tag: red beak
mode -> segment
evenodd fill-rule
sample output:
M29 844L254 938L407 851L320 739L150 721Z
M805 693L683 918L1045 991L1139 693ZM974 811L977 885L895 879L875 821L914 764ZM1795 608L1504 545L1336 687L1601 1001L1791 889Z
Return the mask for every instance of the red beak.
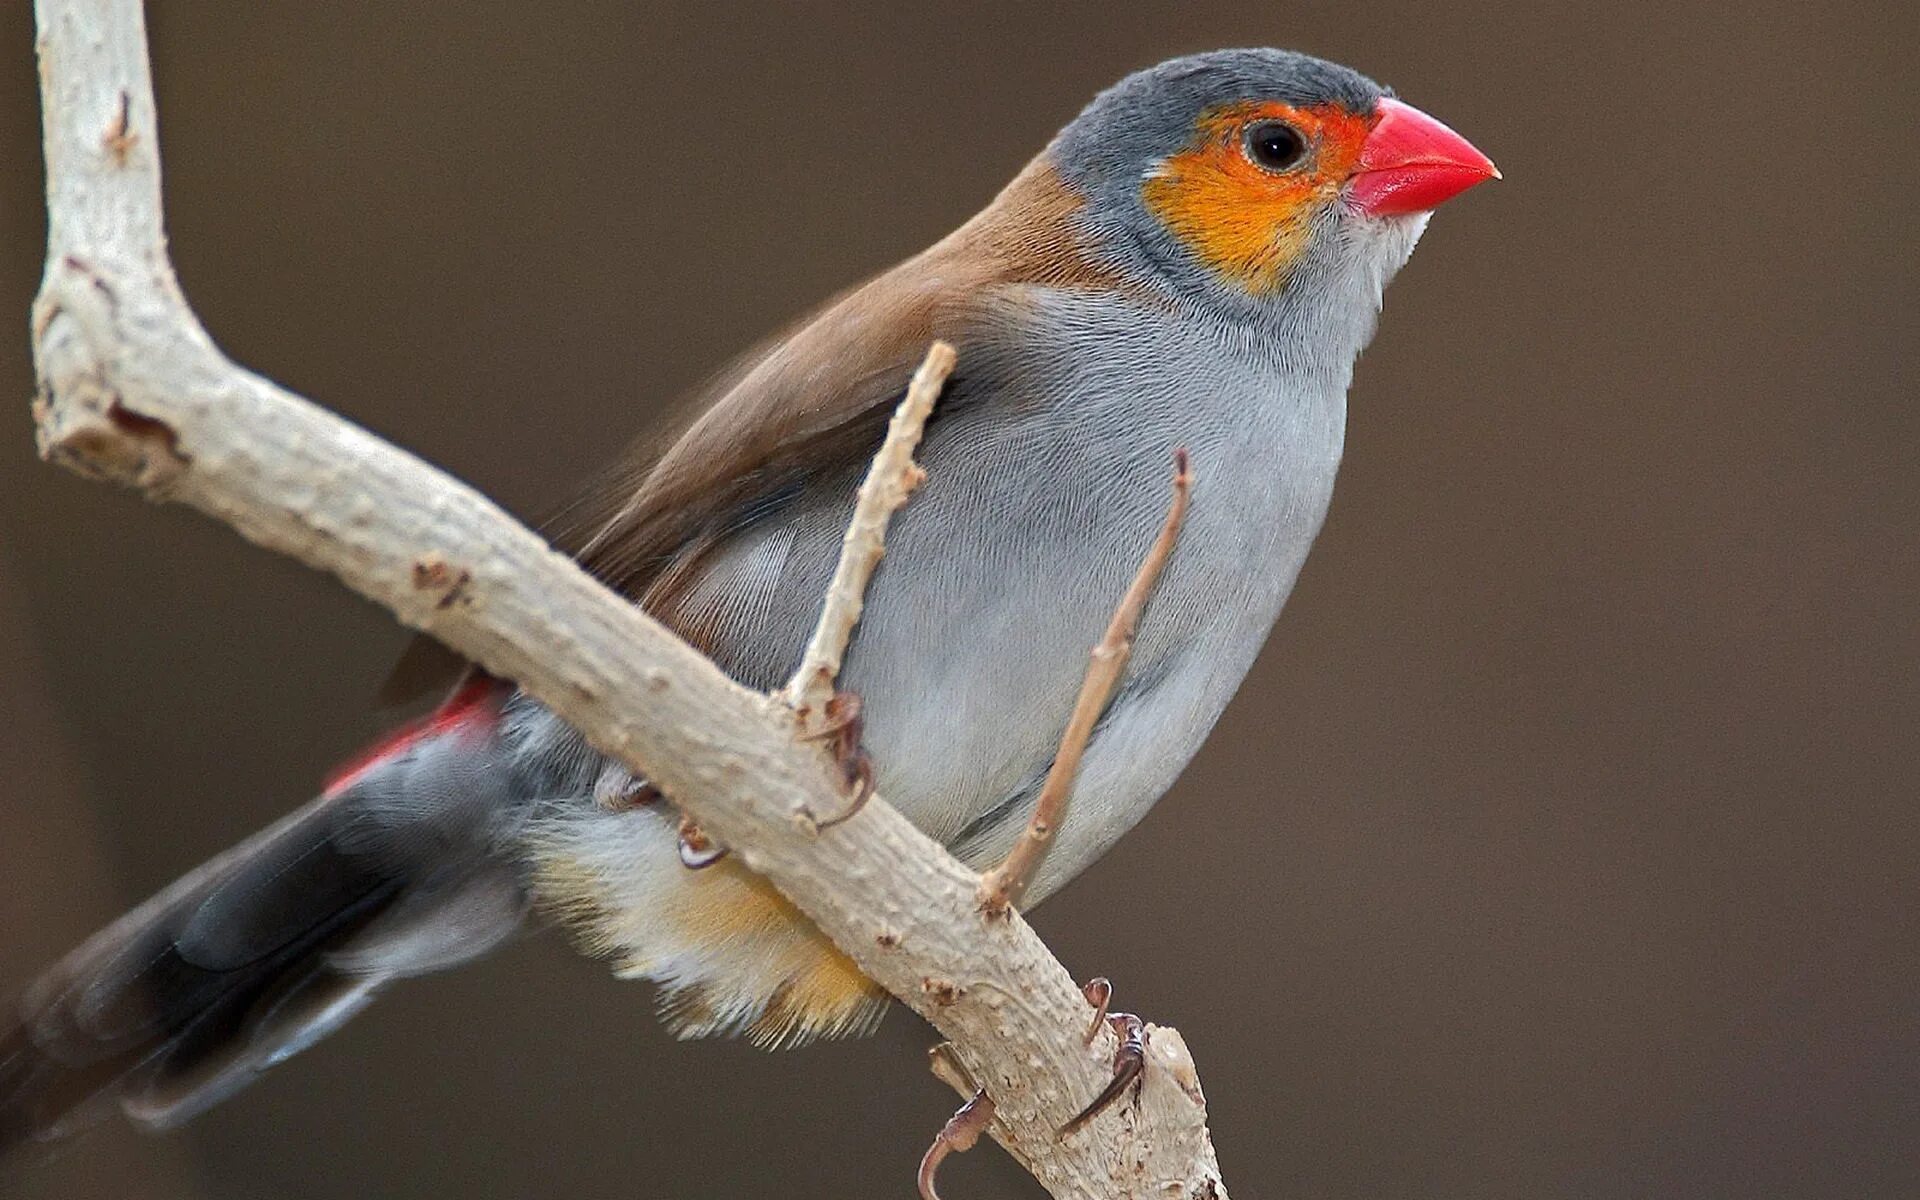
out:
M1414 107L1389 97L1378 101L1379 118L1363 144L1356 171L1348 188L1351 201L1364 213L1383 216L1426 211L1481 182L1502 177L1493 163L1467 140L1437 120Z

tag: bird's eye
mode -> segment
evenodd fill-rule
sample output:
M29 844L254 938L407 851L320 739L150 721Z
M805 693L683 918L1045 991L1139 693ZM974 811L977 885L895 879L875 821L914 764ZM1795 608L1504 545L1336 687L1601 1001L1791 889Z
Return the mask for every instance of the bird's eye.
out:
M1268 121L1255 124L1246 131L1245 153L1253 163L1266 170L1278 172L1288 170L1300 163L1306 152L1306 142L1300 133L1288 124L1277 121Z

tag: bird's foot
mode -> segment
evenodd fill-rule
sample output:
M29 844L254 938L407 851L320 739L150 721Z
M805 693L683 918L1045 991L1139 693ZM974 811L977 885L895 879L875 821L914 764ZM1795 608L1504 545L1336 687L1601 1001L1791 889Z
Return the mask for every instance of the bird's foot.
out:
M610 768L601 775L594 788L594 799L601 808L610 812L628 812L660 802L664 797L660 791L645 780L633 777L623 769ZM684 866L693 871L713 865L727 855L727 848L719 844L690 819L682 816L678 831L678 854Z
M728 849L712 839L695 823L683 817L678 830L678 850L683 866L691 870L699 870L714 865L727 855Z
M934 1182L940 1165L949 1154L970 1150L989 1126L995 1111L994 1101L981 1088L948 1120L923 1156L917 1176L921 1200L941 1200Z
M815 829L823 830L845 822L861 810L874 791L872 762L860 742L863 729L862 702L858 694L850 691L837 691L823 707L821 724L802 736L804 740L825 742L852 794L845 808L838 814L815 822Z
M1113 1075L1107 1086L1077 1115L1059 1129L1062 1137L1076 1132L1138 1084L1145 1069L1146 1032L1144 1022L1134 1014L1109 1012L1113 986L1105 977L1098 977L1090 981L1082 990L1096 1011L1085 1038L1086 1044L1092 1045L1103 1023L1111 1027L1121 1041L1113 1061Z

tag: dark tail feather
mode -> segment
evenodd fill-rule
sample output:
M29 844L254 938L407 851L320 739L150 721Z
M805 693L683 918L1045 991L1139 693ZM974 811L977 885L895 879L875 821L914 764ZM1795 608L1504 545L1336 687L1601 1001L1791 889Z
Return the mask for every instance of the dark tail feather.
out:
M55 1140L118 1104L131 1118L156 1129L180 1124L243 1087L258 1074L316 1042L364 1007L387 982L464 962L494 947L520 925L527 905L515 869L497 850L511 813L509 786L485 730L440 728L396 747L329 794L173 884L87 942L33 984L18 1003L17 1022L0 1033L0 1153L22 1142Z

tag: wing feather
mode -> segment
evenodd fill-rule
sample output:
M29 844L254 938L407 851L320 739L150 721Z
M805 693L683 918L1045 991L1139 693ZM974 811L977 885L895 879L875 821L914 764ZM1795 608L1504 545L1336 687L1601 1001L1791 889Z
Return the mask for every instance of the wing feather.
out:
M835 300L750 356L707 391L694 422L662 452L637 453L592 484L548 529L555 542L602 581L634 599L698 646L702 632L678 613L679 602L700 579L702 562L735 533L778 510L780 498L804 479L835 472L874 453L894 404L934 338L950 340L960 349L959 363L935 420L959 402L983 399L968 384L970 353L992 321L990 309L1020 285L1128 287L1083 252L1073 219L1082 205L1042 153L985 210L938 244ZM425 691L419 682L440 656L415 646L382 693L390 699Z

